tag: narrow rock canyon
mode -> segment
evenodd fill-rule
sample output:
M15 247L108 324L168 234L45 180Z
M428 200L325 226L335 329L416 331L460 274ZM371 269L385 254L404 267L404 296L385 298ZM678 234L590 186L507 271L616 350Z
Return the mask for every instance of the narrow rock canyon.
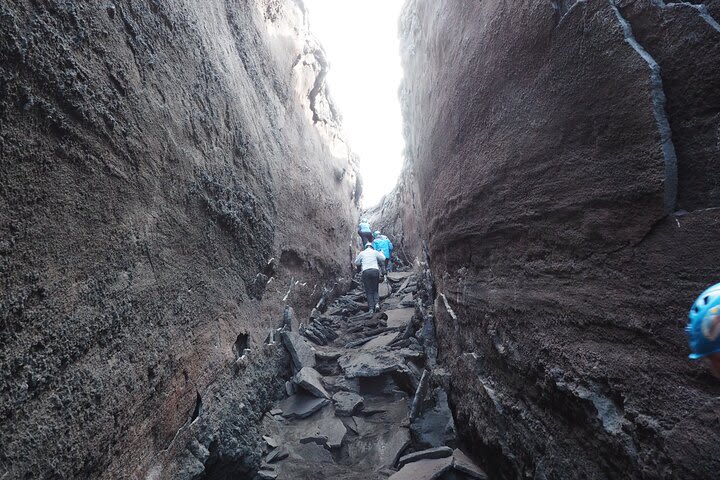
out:
M407 0L398 24L404 77L400 93L407 151L398 184L377 206L361 211L362 179L325 81L331 62L309 29L312 18L301 0L110 0L102 2L7 0L0 8L0 479L136 479L576 479L706 479L720 472L720 384L700 362L690 362L684 329L690 304L717 279L720 174L713 166L720 156L720 3L651 0L507 1ZM400 267L380 286L381 311L371 313L353 264L358 249L356 229L361 213L393 240Z

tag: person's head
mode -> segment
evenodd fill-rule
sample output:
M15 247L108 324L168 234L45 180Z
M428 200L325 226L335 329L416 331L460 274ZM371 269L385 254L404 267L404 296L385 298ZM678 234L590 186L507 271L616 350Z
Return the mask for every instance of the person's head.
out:
M720 284L716 284L704 291L693 304L688 315L689 321L686 330L691 351L690 359L704 359L716 377L720 378Z
M372 249L373 248L372 243L368 242L365 245L365 249L371 248L369 249Z
M360 221L360 223L369 223L367 218L366 217L362 217Z
M375 230L377 231L373 232L373 237L375 238L379 238L381 234L379 230Z

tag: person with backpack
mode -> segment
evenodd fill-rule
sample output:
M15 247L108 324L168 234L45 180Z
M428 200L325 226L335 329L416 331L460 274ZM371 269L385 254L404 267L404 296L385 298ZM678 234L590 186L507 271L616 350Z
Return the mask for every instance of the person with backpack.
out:
M375 231L373 235L374 237L373 244L373 248L378 251L381 251L385 257L385 271L391 271L391 256L393 248L394 248L392 243L386 235L382 235L380 231Z
M367 298L370 313L374 313L380 310L379 299L379 287L381 272L381 265L384 266L385 258L382 252L374 250L371 243L367 242L363 251L358 254L355 260L355 265L360 267L362 282Z
M361 238L361 243L363 246L367 243L372 243L373 238L372 230L369 221L364 216L360 221L358 229L358 233Z
M694 359L702 359L706 362L714 376L720 379L720 282L705 290L693 304L688 315L689 321L686 330L691 351L689 358Z

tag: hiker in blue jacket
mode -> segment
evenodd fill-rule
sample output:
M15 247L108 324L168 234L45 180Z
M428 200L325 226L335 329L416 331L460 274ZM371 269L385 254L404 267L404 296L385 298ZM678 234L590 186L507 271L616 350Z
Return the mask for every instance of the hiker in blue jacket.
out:
M697 299L692 306L689 313L689 322L686 329L691 350L690 359L703 359L716 377L720 378L720 284L716 284L705 290Z
M361 238L361 243L363 246L368 243L372 243L373 237L372 230L369 221L364 216L360 221L358 229L358 233Z
M385 257L385 271L391 271L391 254L393 249L393 245L386 235L382 235L380 231L375 231L373 235L374 236L373 247L376 251L381 251Z

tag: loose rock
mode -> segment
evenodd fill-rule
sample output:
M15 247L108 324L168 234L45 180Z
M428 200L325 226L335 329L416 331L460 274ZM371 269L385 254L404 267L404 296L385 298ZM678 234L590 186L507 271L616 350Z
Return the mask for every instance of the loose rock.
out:
M329 399L330 397L329 393L325 390L321 380L321 376L314 368L308 367L304 367L294 376L294 382L299 386L308 392L318 397Z
M466 455L460 449L455 449L453 452L453 468L474 479L485 480L488 478L486 473L479 467Z
M332 397L332 399L335 404L335 413L339 416L352 416L363 406L363 397L355 393L342 391L335 393Z
M416 462L410 463L401 468L398 472L389 477L389 480L435 480L452 467L453 457L450 456L445 458L420 460Z
M297 393L280 402L280 407L283 411L283 417L290 418L306 418L313 414L329 403L329 400L325 398L321 398L302 393Z
M448 457L453 455L453 449L445 446L433 448L411 453L400 457L398 464L400 468L409 463L425 459L436 459Z
M283 343L290 354L297 371L305 367L315 367L315 357L314 350L306 340L297 333L284 331L280 333Z

